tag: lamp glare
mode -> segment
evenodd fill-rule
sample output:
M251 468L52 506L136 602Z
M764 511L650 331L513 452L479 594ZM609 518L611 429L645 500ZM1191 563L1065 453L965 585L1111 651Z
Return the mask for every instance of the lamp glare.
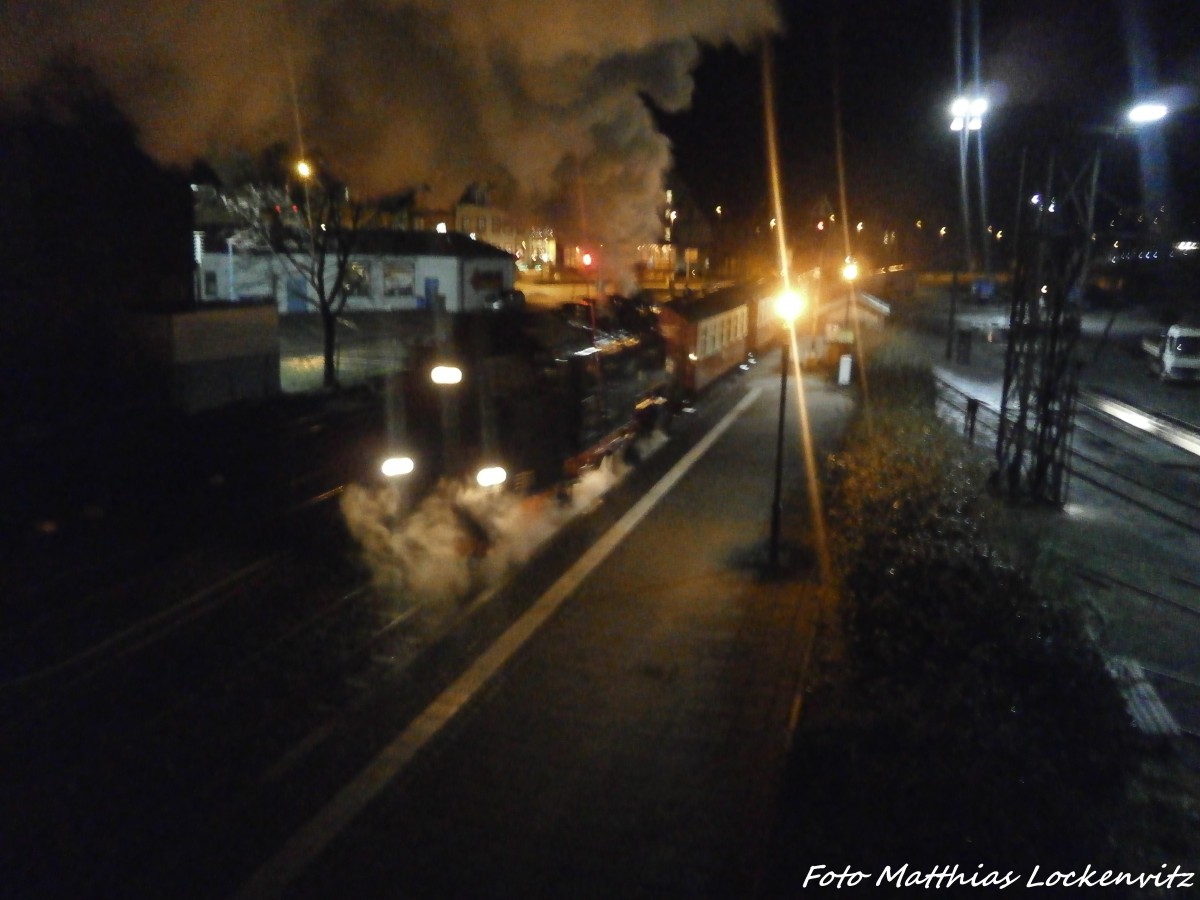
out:
M459 384L462 380L463 375L461 370L458 366L439 365L432 368L430 375L431 380L434 384L443 385L450 385Z
M804 301L800 294L793 290L788 290L779 295L776 301L776 311L780 318L789 323L793 322L804 310Z
M493 487L501 485L506 481L507 477L506 469L497 465L480 469L476 477L477 483L482 487Z
M1127 114L1128 120L1134 124L1145 124L1160 121L1169 113L1166 104L1150 102L1137 104Z
M415 465L413 459L409 457L400 456L396 457L390 457L382 462L381 467L381 472L385 477L392 478L410 474L414 471Z

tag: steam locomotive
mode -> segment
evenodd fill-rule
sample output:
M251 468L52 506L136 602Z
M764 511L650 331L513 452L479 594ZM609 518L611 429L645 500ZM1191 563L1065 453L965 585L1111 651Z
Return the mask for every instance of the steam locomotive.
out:
M633 299L616 296L572 302L551 311L520 307L452 315L435 326L435 339L415 350L406 371L394 379L389 392L390 471L430 483L442 477L473 477L482 484L508 483L522 490L540 490L572 479L610 454L627 452L637 437L667 423L679 408L727 373L743 366L781 337L781 327L766 306L775 296L774 284L758 282L677 297L659 305L642 295Z

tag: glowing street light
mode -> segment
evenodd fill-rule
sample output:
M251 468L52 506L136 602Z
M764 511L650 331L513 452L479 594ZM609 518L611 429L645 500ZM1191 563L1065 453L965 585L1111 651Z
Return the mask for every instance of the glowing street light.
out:
M777 315L790 327L796 318L803 313L805 304L802 296L794 290L786 290L775 299L775 310Z
M854 260L847 258L842 270L842 275L845 281L853 283L859 277L859 269L858 265Z
M296 163L295 169L298 175L302 179L307 180L313 176L313 168L306 160L301 160Z
M1148 124L1160 121L1168 115L1169 109L1165 104L1157 102L1143 102L1132 107L1127 114L1127 118L1130 123L1136 125Z
M982 120L989 107L988 100L983 97L975 97L959 96L952 103L950 107L951 121L950 129L957 132L965 129L975 131L982 129Z

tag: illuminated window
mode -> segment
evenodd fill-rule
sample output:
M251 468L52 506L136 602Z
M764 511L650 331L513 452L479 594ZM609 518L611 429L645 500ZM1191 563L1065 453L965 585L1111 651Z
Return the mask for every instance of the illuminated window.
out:
M390 297L414 296L415 268L412 263L390 263L383 266L383 296Z

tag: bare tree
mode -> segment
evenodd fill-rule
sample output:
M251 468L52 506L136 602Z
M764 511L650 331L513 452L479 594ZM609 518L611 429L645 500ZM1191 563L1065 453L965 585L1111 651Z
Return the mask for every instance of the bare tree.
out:
M337 388L336 350L338 320L360 276L350 263L361 232L370 223L375 207L351 198L349 187L332 177L324 168L304 160L292 166L283 166L284 152L276 147L248 172L244 161L227 171L233 186L222 191L222 200L236 228L232 238L239 246L271 250L287 271L303 281L306 287L305 299L322 317L324 366L323 383L326 388Z

